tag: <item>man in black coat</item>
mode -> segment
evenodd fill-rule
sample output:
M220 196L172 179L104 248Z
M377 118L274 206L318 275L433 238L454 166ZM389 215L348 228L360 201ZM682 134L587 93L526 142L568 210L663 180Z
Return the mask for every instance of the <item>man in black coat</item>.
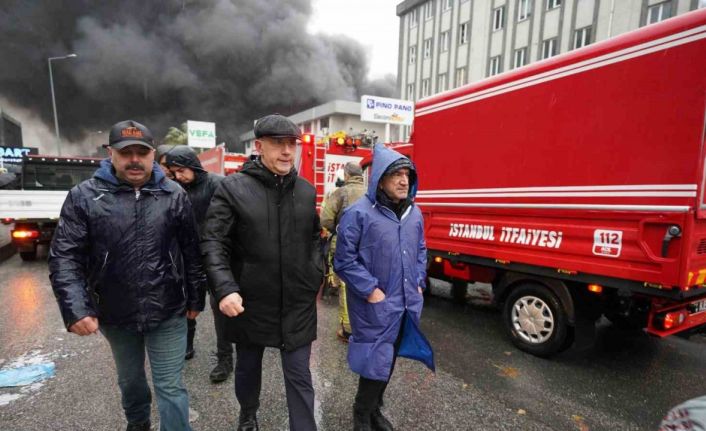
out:
M182 378L187 329L185 316L195 318L204 307L205 275L202 270L197 229L190 201L182 188L166 178L154 160L153 138L147 127L130 120L115 124L110 133L108 148L110 158L103 161L95 176L71 189L64 203L49 254L50 279L65 324L69 331L84 336L101 331L110 344L116 366L128 430L150 430L151 395L145 376L145 350L150 361L162 430L191 430L188 419L188 396ZM180 252L183 260L183 273L175 258Z
M181 145L170 148L165 154L164 164L178 183L186 190L192 205L198 226L199 233L201 236L205 228L206 214L212 197L223 176L205 171L196 153L191 147ZM212 382L221 382L227 379L233 369L233 350L232 343L224 338L224 330L225 318L218 311L218 304L211 294L210 304L214 313L214 323L217 340L217 353L218 363L211 372L209 377ZM191 359L194 355L193 343L196 327L196 319L187 319L188 329L186 359Z
M293 166L301 132L295 124L285 117L276 114L261 118L255 125L255 147L261 158L246 163L241 172L225 178L216 192L210 205L202 244L210 286L222 313L227 317L226 338L236 343L235 392L240 405L239 430L258 430L256 414L259 405L263 352L265 347L280 348L288 404L290 430L310 431L317 429L314 417L314 394L309 366L312 341L316 338L316 296L323 278L322 261L319 244L320 226L315 202L316 192L311 184L298 176Z

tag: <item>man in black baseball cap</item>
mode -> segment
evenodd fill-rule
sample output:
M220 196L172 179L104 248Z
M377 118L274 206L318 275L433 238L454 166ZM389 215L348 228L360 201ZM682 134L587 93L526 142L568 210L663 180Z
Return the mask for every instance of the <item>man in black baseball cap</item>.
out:
M152 135L146 127L133 121L123 121L112 127L107 148L111 158L102 161L94 176L71 189L64 203L49 254L49 264L51 281L67 330L83 337L100 332L109 342L113 355L128 431L149 431L151 427L151 393L145 375L145 354L149 359L162 430L190 431L188 396L182 377L187 340L187 319L194 319L204 307L206 279L202 267L198 233L191 202L185 190L166 178L155 161Z
M107 147L112 167L117 178L137 188L145 184L150 178L152 174L155 150L153 136L147 127L133 120L126 120L113 125L110 132Z

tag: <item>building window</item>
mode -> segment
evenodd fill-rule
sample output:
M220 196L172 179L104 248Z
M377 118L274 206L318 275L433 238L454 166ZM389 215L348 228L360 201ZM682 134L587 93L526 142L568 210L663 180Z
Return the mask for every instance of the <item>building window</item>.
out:
M409 17L410 27L414 27L417 26L418 22L418 11L417 9L413 9L409 14Z
M561 6L562 2L561 0L547 0L547 5L546 9L548 10L557 8Z
M416 45L414 46L409 47L409 64L415 64L416 62Z
M591 43L591 26L580 29L576 30L574 34L574 41L573 48L575 49L583 47Z
M423 59L427 59L431 57L432 45L432 37L428 39L424 40L423 51Z
M518 68L523 66L527 64L527 49L526 47L524 48L517 49L514 51L514 55L513 68Z
M422 93L421 97L427 97L431 95L431 82L430 78L428 78L422 80Z
M455 81L455 87L463 86L466 82L466 67L456 68Z
M438 76L437 87L437 92L442 92L447 90L448 73L443 73Z
M408 84L407 87L407 100L413 100L415 99L414 96L415 89L414 84Z
M546 59L555 56L557 53L557 38L553 38L543 41L542 46L542 59Z
M488 76L491 76L496 75L502 72L502 56L495 56L490 59L488 74Z
M323 117L319 120L320 124L319 125L320 129L324 129L324 128L328 129L329 127L329 117Z
M435 1L431 0L424 4L424 15L425 19L431 19L433 16L433 8L434 2Z
M450 31L446 31L442 33L441 32L440 39L440 47L439 45L440 52L445 52L449 50L450 43L449 32Z
M450 10L452 8L453 4L453 0L444 0L444 5L443 7L444 11Z
M659 22L671 17L671 1L665 2L653 5L647 8L647 19L646 23L647 25Z
M468 28L469 24L470 23L466 22L459 25L459 45L467 44L468 40Z
M493 31L496 31L502 29L504 25L504 20L505 8L506 7L502 6L493 10L493 23L492 27Z
M518 21L523 21L527 19L531 16L531 0L520 0L519 4L518 13Z

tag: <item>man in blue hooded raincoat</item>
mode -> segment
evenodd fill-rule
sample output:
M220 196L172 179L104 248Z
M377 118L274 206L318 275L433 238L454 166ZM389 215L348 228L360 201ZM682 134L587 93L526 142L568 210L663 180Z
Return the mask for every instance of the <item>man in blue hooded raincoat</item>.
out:
M381 145L376 145L367 195L345 210L337 230L338 240L334 261L335 271L350 289L346 292L352 331L349 345L348 360L351 370L360 375L359 384L354 406L354 430L392 430L392 424L381 414L383 395L392 373L397 355L422 361L433 371L434 365L431 347L418 328L422 308L426 274L426 248L424 238L424 225L421 212L413 201L417 186L417 173L411 161L402 155Z

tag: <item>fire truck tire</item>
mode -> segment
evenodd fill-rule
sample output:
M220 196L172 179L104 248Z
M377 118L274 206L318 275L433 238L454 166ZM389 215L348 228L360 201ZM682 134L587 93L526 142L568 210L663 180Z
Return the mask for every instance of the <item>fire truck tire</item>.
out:
M30 251L23 251L19 252L20 256L23 261L32 261L36 260L37 256L37 249L35 248L34 250Z
M466 302L467 294L468 283L463 280L453 280L451 287L451 294L453 302L457 303L462 304Z
M539 284L525 283L513 288L504 304L503 316L508 334L513 344L521 350L539 357L547 357L566 349L571 345L567 314L556 295L548 288Z

